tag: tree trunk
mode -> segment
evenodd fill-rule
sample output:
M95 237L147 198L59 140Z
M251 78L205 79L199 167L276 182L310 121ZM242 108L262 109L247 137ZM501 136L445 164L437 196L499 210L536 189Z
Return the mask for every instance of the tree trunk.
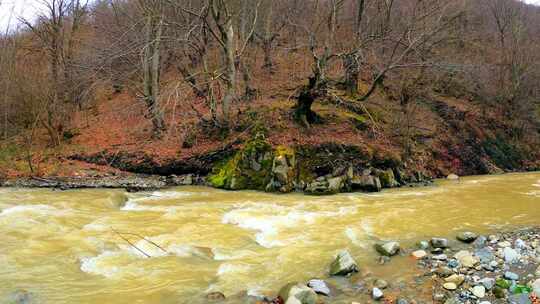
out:
M226 56L226 72L227 76L226 87L227 85L225 97L224 96L222 103L222 122L224 126L228 126L230 119L230 108L233 101L235 100L237 84L237 72L235 60L236 58L235 49L236 51L235 35L234 28L232 20L228 20L225 26L226 33L225 40L226 50L225 48Z
M357 53L353 53L347 54L343 57L343 62L345 74L344 77L344 83L346 90L349 95L356 95L358 92L358 82L360 71L360 67L358 55Z
M160 66L161 62L160 53L160 49L162 30L162 19L156 20L151 16L147 17L146 32L146 42L143 60L143 79L144 95L148 110L153 126L153 138L161 138L163 132L165 128L163 117L159 101L160 96L159 91Z

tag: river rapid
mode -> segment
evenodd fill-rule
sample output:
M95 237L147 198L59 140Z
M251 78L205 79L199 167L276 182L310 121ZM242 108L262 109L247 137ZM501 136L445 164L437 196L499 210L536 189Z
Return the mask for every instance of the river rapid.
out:
M433 187L396 189L373 194L356 193L322 197L305 196L301 194L280 195L255 192L229 192L201 187L183 187L133 194L118 190L81 190L60 192L51 190L0 188L0 304L17 290L26 290L42 303L118 303L205 303L204 294L216 291L224 293L231 303L245 303L245 294L273 296L285 283L327 276L328 266L337 252L347 248L355 258L363 271L367 270L388 281L411 280L415 273L414 261L407 256L396 257L383 266L378 265L378 256L372 246L379 240L398 240L403 247L412 247L417 241L435 236L454 238L457 232L466 230L483 233L540 225L540 172L491 176L466 177L458 181L437 181Z

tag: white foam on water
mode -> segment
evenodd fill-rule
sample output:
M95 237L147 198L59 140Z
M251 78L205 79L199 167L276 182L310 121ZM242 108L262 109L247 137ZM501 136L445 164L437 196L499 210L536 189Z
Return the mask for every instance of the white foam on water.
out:
M47 205L18 205L16 206L10 207L5 209L0 212L0 216L4 216L17 214L24 213L34 213L42 215L57 214L61 212L61 211L51 206Z
M217 276L221 276L226 274L242 272L248 272L251 266L244 264L222 263L219 267L217 271Z
M540 197L540 191L534 190L532 191L530 191L522 194L530 196Z
M218 248L214 248L213 247L212 252L214 256L214 260L218 261L235 260L242 259L246 257L251 256L256 254L255 252L247 250L241 250L237 251L227 250Z
M309 211L301 210L274 204L256 204L250 207L235 209L226 213L222 219L222 223L235 225L244 229L258 231L255 235L255 241L260 245L266 248L278 247L283 246L292 241L299 240L299 238L284 240L278 238L280 230L314 224L318 218L342 216L357 212L357 207L342 207L335 211Z
M94 257L86 257L81 259L81 264L80 269L84 272L90 274L96 275L100 275L108 278L112 278L118 274L120 269L116 266L111 266L107 264L108 260L117 258L123 254L122 252L114 251L104 251L104 252Z

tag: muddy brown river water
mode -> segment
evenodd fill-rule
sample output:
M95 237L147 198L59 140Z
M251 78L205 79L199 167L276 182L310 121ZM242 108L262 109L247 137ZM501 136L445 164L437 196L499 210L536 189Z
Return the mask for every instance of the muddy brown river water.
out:
M434 236L453 238L458 231L468 230L481 233L540 225L540 172L492 176L467 177L459 181L437 181L434 187L397 189L374 194L353 193L326 197L312 197L299 194L281 195L252 192L228 192L202 187L182 187L147 193L128 194L120 190L83 190L60 192L48 190L0 188L0 303L16 290L27 290L43 303L118 303L205 303L204 294L218 290L231 298L230 303L242 303L234 296L241 293L274 295L285 283L326 276L331 259L340 249L348 249L362 267L387 280L407 279L414 273L413 261L407 257L396 257L387 265L379 266L373 244L379 240L399 240L403 247L411 246L419 240Z

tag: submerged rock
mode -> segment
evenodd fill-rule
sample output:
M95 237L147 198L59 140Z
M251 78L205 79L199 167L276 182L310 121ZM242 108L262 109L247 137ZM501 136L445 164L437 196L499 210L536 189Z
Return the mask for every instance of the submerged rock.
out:
M395 255L399 252L400 248L400 244L397 242L391 241L393 242L380 243L375 245L375 248L379 254L386 256L391 256Z
M220 292L211 292L206 295L206 299L210 301L218 301L225 300L226 298L224 294Z
M434 248L439 248L444 249L449 247L449 243L447 239L443 238L432 238L430 242L431 246Z
M326 283L325 281L318 279L313 279L308 282L307 286L314 290L317 294L320 294L325 296L329 296L330 294L330 289Z
M478 237L479 236L472 232L461 232L456 236L457 240L461 241L465 243L471 243L475 241Z
M303 284L297 283L289 283L280 290L279 295L284 304L317 304L317 295L314 290Z
M359 270L358 266L356 262L352 257L348 251L341 251L337 256L330 266L330 275L341 276L345 276L352 273L358 272Z

